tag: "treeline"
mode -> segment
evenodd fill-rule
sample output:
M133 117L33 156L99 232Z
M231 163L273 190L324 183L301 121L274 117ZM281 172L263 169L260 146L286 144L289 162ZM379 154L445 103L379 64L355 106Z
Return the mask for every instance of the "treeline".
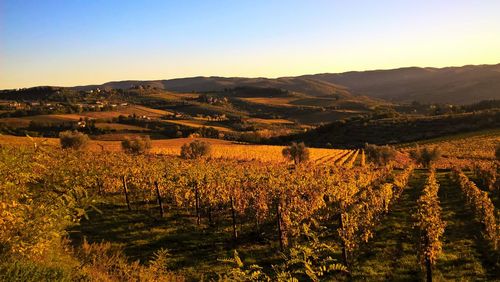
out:
M427 117L413 117L407 116L395 118L381 119L373 120L366 117L356 117L331 123L317 128L304 133L276 138L269 139L270 143L278 144L286 143L295 140L300 140L311 146L320 147L324 147L333 144L337 146L350 147L361 147L364 143L379 144L393 144L411 142L453 134L500 127L500 110L497 109L463 114L455 114Z

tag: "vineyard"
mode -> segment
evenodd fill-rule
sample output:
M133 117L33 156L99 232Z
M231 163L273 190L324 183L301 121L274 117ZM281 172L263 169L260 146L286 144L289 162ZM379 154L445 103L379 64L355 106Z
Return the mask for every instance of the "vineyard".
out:
M0 172L3 180L0 187L0 274L0 278L7 281L24 274L22 281L38 281L43 277L65 281L196 281L201 280L244 281L288 281L293 278L299 281L416 280L498 280L500 276L500 227L498 165L493 159L452 168L424 168L413 164L403 149L394 160L382 165L373 165L364 150L310 149L310 162L294 164L282 157L282 146L259 146L221 142L215 143L209 157L191 160L178 158L183 140L172 141L168 146L156 146L147 154L131 155L117 150L61 150L50 140L32 139L30 146L4 144L0 149Z

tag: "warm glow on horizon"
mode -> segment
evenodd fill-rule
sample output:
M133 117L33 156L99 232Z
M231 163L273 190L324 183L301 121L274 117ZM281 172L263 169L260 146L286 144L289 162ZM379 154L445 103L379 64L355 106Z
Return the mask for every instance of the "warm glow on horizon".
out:
M101 83L119 80L150 80L197 76L219 76L274 77L357 70L387 69L412 66L427 67L460 66L470 64L500 64L500 19L497 14L500 9L500 1L436 1L314 1L181 1L150 1L146 3L135 1L6 1L0 2L0 89L47 85L70 86Z

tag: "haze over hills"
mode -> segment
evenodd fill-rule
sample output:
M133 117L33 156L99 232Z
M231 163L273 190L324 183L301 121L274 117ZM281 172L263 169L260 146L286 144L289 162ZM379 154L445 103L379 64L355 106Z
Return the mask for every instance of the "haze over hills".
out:
M361 95L396 102L409 102L467 104L490 99L500 99L500 64L495 65L471 65L459 67L433 68L423 68L413 67L385 70L379 70L355 72L315 74L296 77L285 77L273 79L266 78L216 77L198 77L148 81L133 80L110 82L99 85L78 86L72 88L78 90L86 90L98 87L105 88L127 89L139 85L147 85L161 89L178 92L196 92L219 91L226 89L244 86L281 89L300 94L317 97L327 97L350 98Z

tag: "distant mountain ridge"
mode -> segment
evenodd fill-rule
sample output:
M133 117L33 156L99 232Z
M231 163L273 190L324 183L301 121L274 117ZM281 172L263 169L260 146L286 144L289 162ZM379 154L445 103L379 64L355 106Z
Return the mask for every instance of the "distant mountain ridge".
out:
M415 67L385 70L380 70L334 74L329 73L301 76L307 78L314 79L341 85L355 95L362 95L397 102L408 102L415 101L422 102L464 104L474 103L483 100L500 99L500 64L494 65L469 65L461 67L431 68L419 68Z
M460 67L430 68L409 67L396 69L353 72L316 74L293 77L283 77L274 79L266 78L220 77L198 77L145 81L133 80L109 82L105 84L70 87L76 90L88 90L98 88L108 88L127 89L137 85L149 86L176 92L198 92L221 91L232 88L244 86L282 89L297 93L315 97L327 97L352 98L356 96L363 96L395 102L408 102L466 104L474 103L484 100L500 99L500 64L494 65L469 65Z

